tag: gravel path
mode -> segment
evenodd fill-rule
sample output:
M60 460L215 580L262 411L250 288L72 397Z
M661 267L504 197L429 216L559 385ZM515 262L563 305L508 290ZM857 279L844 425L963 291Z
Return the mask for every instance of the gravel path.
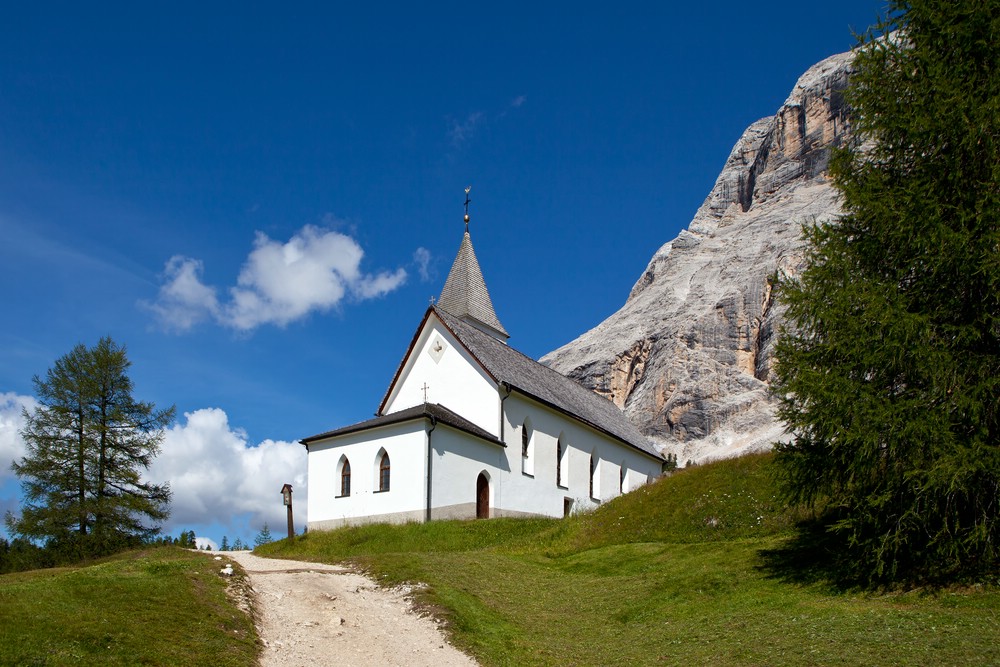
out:
M382 589L370 579L340 567L315 563L263 558L248 552L223 552L217 554L239 563L247 573L256 599L258 632L264 644L261 660L262 667L299 667L325 665L351 666L384 665L444 667L477 665L473 660L450 645L433 619L415 614L407 597L408 589Z

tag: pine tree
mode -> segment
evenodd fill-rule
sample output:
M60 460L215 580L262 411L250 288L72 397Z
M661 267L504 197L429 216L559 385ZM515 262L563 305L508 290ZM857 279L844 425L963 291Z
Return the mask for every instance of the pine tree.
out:
M260 546L272 542L273 538L270 531L267 523L265 522L262 529L255 538L255 546Z
M26 455L11 466L21 481L24 498L20 519L7 515L8 530L25 538L49 540L57 549L74 548L79 556L109 552L153 536L160 529L154 524L166 518L170 494L168 485L155 485L140 478L158 452L165 425L173 418L174 408L159 411L151 404L134 401L125 349L106 336L92 349L80 344L56 362L43 380L36 376L33 381L40 406L30 413L25 412L25 426L21 432L26 444Z
M853 109L855 142L835 155L830 169L846 212L840 221L807 228L810 264L798 280L783 279L779 291L793 325L776 348L781 415L795 438L779 448L778 461L790 499L823 504L832 533L842 539L840 570L854 580L869 583L976 578L1000 565L1000 424L1000 38L1000 4L996 0L892 1L887 19L861 39L847 98Z
M230 547L229 548L228 540L227 536L224 535L222 539L220 547L220 551L229 551Z

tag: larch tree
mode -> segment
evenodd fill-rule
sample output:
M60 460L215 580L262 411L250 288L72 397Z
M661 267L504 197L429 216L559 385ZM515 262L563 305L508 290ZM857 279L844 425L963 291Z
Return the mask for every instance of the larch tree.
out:
M808 227L809 266L798 279L783 279L779 288L791 322L776 350L781 415L794 438L778 448L778 465L791 500L822 504L825 520L841 545L837 567L846 577L867 584L978 579L1000 567L1000 196L1000 3L995 0L892 0L887 18L860 40L848 93L853 112L854 142L833 157L830 173L841 193L845 214L838 222Z
M112 551L125 543L154 536L160 529L157 524L168 517L169 485L146 482L141 478L159 451L165 426L173 419L174 409L158 410L152 404L135 401L125 348L105 336L92 349L80 344L56 362L43 379L33 378L39 406L25 416L25 425L21 432L26 444L26 455L11 466L20 479L24 496L20 517L6 516L9 531L33 540L49 540L82 556Z
M93 449L90 430L87 425L92 385L88 374L89 361L87 348L81 344L57 361L44 380L34 377L35 394L41 405L31 413L25 412L25 425L22 432L27 448L26 457L12 463L12 470L20 478L24 500L20 519L14 523L12 517L7 518L8 527L14 532L30 538L64 536L70 532L87 535L92 525L91 494L88 482L90 453Z
M130 366L124 347L117 346L109 337L105 337L91 350L93 375L96 390L92 407L92 426L96 443L94 530L99 538L121 534L147 537L159 531L145 526L147 520L158 522L167 519L170 494L168 485L142 481L142 476L159 452L164 428L173 420L174 408L158 411L152 403L136 402L132 395L133 384L127 373Z

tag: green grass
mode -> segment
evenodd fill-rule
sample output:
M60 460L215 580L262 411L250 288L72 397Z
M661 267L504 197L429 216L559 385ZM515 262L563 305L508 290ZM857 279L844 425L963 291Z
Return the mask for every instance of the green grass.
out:
M570 665L701 664L721 665L1000 664L1000 593L995 587L881 594L841 590L819 577L799 576L813 571L810 562L789 573L766 556L780 551L795 536L794 527L803 514L783 508L772 488L769 456L753 456L687 470L604 505L595 513L562 520L501 520L358 527L308 535L258 548L265 555L358 563L386 582L419 581L427 585L418 599L446 618L453 640L487 665Z
M229 602L225 593L226 582L218 575L219 565L207 555L175 548L160 548L123 554L89 566L40 570L0 576L0 665L187 665L242 666L255 664L258 649L252 621Z

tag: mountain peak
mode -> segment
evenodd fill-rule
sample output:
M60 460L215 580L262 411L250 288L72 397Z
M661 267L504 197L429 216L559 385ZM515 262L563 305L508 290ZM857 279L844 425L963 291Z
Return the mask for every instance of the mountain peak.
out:
M772 376L774 339L784 319L784 309L773 300L771 277L778 272L794 275L804 267L805 248L801 233L803 223L836 218L841 212L838 194L827 178L830 150L850 137L849 111L844 99L853 54L847 53L830 57L804 72L777 114L751 124L735 144L715 184L687 228L657 251L631 290L624 307L596 327L541 360L615 402L649 438L681 461L721 458L767 448L784 434L769 387Z

